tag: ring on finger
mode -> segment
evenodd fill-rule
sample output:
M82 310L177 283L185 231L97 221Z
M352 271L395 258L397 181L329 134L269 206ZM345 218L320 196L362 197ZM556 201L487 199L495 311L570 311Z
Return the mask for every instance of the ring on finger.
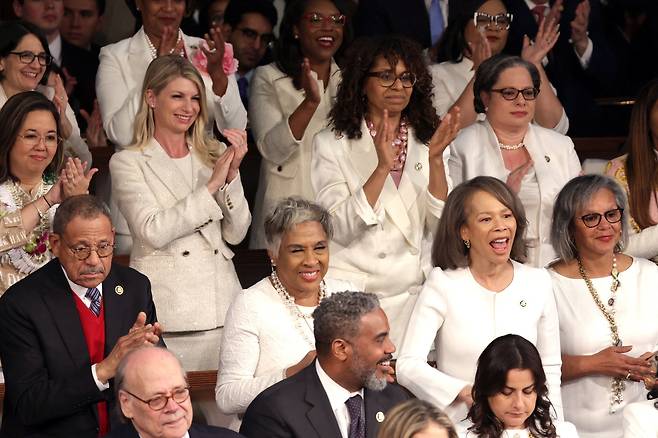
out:
M626 380L630 380L631 375L631 371L629 369L628 372L625 378Z

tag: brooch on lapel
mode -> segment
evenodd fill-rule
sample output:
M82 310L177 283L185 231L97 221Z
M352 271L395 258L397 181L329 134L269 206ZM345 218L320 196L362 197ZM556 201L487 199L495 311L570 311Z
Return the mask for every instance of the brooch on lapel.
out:
M384 413L380 411L379 410L376 414L376 421L380 423L384 421L385 417Z
M115 288L115 293L118 295L122 295L124 293L124 289L121 285L117 285Z
M415 170L419 171L422 170L422 163L418 162L414 165Z

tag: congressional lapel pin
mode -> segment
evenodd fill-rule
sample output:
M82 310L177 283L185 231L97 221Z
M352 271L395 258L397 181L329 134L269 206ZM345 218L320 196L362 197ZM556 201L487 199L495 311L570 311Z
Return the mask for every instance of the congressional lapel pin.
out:
M520 304L521 307L525 308L527 304L525 300L521 300L519 304Z
M422 170L422 163L418 162L414 165L415 170L419 171Z
M115 293L118 295L122 295L124 293L124 289L121 285L117 285L115 288Z
M380 411L379 410L376 414L376 421L380 423L384 421L385 417L384 413Z
M546 156L544 157L546 162L549 163L551 160L549 156L548 155L544 155Z

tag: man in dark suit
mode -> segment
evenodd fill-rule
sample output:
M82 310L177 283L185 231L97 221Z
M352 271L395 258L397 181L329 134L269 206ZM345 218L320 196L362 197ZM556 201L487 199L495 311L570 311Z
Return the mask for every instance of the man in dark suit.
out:
M11 287L0 299L0 352L6 388L0 437L14 438L28 436L95 438L107 433L114 400L110 387L119 362L129 351L150 344L158 344L160 331L148 279L133 269L111 264L114 234L109 215L100 200L88 195L69 197L57 209L49 242L55 259Z
M187 438L185 434L189 433L189 438L238 438L242 436L225 428L192 424L193 412L186 375L177 357L167 350L160 348L140 348L126 355L119 365L115 379L117 397L122 414L131 422L115 430L106 438Z
M395 348L389 337L389 327L387 318L374 294L359 292L341 292L323 299L313 314L317 360L297 374L276 384L262 392L249 406L244 416L240 432L249 438L339 438L374 438L388 410L409 397L402 388L393 383L390 361Z

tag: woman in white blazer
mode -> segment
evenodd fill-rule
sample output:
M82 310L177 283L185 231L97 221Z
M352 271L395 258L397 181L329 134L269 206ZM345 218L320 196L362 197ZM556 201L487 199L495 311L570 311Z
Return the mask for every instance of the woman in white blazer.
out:
M249 113L252 131L262 158L250 243L250 248L266 248L266 242L263 229L265 217L269 215L280 199L290 196L300 196L307 199L314 199L310 178L312 137L327 125L327 117L334 101L341 74L333 58L338 51L349 44L351 37L347 0L297 0L289 4L284 14L275 53L277 61L257 69L250 85Z
M528 263L537 266L544 266L556 257L549 240L551 217L555 197L564 184L581 172L580 163L570 138L531 123L535 112L535 100L539 93L539 75L534 65L514 56L498 55L482 63L476 74L475 85L475 108L480 113L486 113L486 120L472 125L462 130L450 148L450 176L455 184L480 175L489 175L506 182L522 201L529 224L527 237L529 244Z
M435 237L432 254L434 267L420 293L402 343L396 368L398 381L419 398L432 402L447 413L454 422L462 421L473 401L471 393L478 357L492 340L504 334L518 334L535 344L541 355L551 399L560 418L562 414L560 392L561 363L558 320L549 273L544 270L523 265L526 251L524 236L526 228L525 212L519 200L505 184L493 177L481 176L460 184L449 194ZM433 344L436 351L436 368L431 367L426 360Z
M374 37L362 41L346 60L343 80L338 90L337 101L330 114L331 126L317 134L314 141L312 164L312 183L319 203L327 208L334 218L335 232L332 247L331 267L333 276L352 281L358 289L377 294L391 326L391 338L396 345L401 338L418 291L430 267L429 247L448 189L444 151L457 131L459 116L450 117L441 125L431 105L431 82L418 45L399 37Z
M474 108L474 100L473 85L475 72L482 62L493 55L501 54L506 44L510 27L514 25L513 16L507 12L504 2L500 0L475 0L477 1L458 2L451 11L450 23L446 29L437 49L439 64L430 65L434 88L434 105L440 117L448 112L453 105L460 106L463 127L475 122L478 116ZM566 134L569 127L568 119L562 105L543 68L542 61L558 40L558 26L550 24L550 20L544 20L540 23L534 43L527 38L520 56L534 65L539 73L542 85L542 92L537 97L534 121L541 126Z
M239 165L246 151L246 135L245 131L225 130L225 134L231 142L230 148L209 138L205 129L207 110L203 82L197 70L185 59L174 55L158 58L150 65L145 77L141 104L135 123L135 145L115 154L110 163L114 198L126 219L135 242L131 254L131 266L148 276L152 282L153 294L168 347L178 355L186 370L212 369L216 367L215 351L218 345L226 311L233 297L241 288L231 259L233 255L226 243L237 244L244 238L250 222L250 215L239 177Z

